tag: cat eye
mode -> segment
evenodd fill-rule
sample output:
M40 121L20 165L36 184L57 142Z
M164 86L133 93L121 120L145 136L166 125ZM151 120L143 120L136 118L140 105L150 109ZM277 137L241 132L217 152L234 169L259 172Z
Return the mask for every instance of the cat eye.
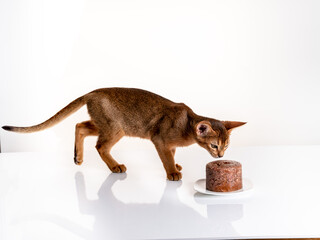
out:
M218 149L218 146L214 144L211 144L211 148L216 149Z

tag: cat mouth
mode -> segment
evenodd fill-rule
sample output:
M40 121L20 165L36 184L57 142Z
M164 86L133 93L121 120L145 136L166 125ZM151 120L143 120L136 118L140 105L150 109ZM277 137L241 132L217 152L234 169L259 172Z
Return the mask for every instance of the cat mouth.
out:
M221 157L217 154L211 153L210 151L210 155L215 158L219 158Z

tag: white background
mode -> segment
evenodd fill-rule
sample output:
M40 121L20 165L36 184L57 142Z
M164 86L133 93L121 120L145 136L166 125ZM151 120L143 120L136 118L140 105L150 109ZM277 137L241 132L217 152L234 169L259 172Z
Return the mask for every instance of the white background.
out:
M319 84L320 68L320 1L297 0L279 1L194 1L149 1L126 1L122 0L106 1L61 0L52 1L0 0L0 125L28 126L44 121L74 99L97 88L118 86L142 88L159 94L174 101L186 103L198 114L223 120L248 121L247 125L234 131L231 145L283 145L320 144ZM17 134L0 130L2 152L19 151L40 151L73 150L74 124L88 119L85 107L53 128L34 134ZM148 142L135 139L124 139L119 144L122 148L142 146ZM86 147L94 148L94 139L87 142Z

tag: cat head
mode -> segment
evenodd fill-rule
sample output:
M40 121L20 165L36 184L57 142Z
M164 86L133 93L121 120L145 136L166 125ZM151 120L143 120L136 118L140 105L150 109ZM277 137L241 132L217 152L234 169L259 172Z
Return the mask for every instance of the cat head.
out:
M225 151L228 147L229 143L229 137L232 130L245 124L247 122L227 121L220 121L216 120L212 121L208 120L209 121L205 120L197 123L195 127L196 138L196 142L202 147L206 149L212 156L216 158L223 157Z

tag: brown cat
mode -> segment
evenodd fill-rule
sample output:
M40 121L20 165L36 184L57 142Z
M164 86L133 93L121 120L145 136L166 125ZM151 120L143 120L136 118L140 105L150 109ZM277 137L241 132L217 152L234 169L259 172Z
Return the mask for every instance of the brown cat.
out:
M127 171L125 165L118 163L110 154L111 148L124 136L129 136L138 137L151 140L155 146L166 171L168 180L180 180L182 177L181 171L182 167L174 162L174 156L176 147L186 146L197 143L208 151L214 158L222 157L229 144L229 137L231 130L244 124L246 122L225 121L221 121L196 115L189 107L182 103L175 103L158 95L144 90L127 88L105 88L103 89L98 89L78 98L65 107L48 120L38 125L27 127L23 127L3 126L3 129L16 132L27 133L43 130L56 124L86 104L91 120L76 124L75 139L75 153L74 160L76 164L80 165L83 161L83 144L85 136L98 136L96 147L102 159L107 165L112 172L119 173Z

